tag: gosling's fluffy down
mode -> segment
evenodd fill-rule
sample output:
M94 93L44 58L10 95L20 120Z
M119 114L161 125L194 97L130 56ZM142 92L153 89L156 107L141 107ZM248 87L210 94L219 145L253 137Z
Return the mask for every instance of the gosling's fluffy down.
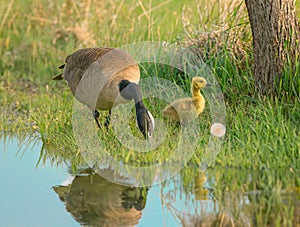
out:
M179 122L185 122L191 120L196 116L197 116L201 113L202 113L205 107L205 100L201 93L200 94L200 89L210 85L204 78L200 77L195 77L193 78L192 79L192 86L191 84L192 97L190 98L185 98L177 100L172 103L164 108L162 112L163 116L164 116L172 121Z

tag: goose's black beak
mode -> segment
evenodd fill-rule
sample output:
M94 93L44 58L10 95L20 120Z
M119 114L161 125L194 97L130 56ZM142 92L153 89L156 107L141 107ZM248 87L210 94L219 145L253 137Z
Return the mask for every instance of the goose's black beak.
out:
M213 85L209 83L208 83L207 82L205 86L208 87Z
M139 129L143 135L145 139L150 139L153 135L154 128L155 124L154 119L151 113L146 109L142 109L137 112L137 122Z

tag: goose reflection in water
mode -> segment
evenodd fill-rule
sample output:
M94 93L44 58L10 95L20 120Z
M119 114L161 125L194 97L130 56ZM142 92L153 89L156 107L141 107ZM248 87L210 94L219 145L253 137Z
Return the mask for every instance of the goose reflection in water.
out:
M65 203L66 210L71 213L75 220L81 224L85 225L100 226L134 226L138 224L140 219L142 216L142 211L146 204L146 199L148 188L129 187L113 183L107 180L95 173L93 173L91 169L85 169L73 178L72 182L68 185L61 185L53 187L54 190L58 195L61 201ZM113 172L112 170L106 170Z

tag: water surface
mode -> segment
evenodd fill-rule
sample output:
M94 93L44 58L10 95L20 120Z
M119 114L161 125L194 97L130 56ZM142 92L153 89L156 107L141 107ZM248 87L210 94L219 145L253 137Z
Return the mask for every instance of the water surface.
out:
M65 211L64 205L57 201L57 197L50 188L54 185L64 180L67 174L64 166L56 167L51 165L48 161L44 164L36 168L37 163L42 144L38 143L33 146L24 142L22 143L16 138L11 138L4 141L0 140L0 177L1 181L0 198L0 226L76 226L76 223L70 214Z
M3 137L0 141L0 178L1 182L0 195L0 227L21 226L78 226L82 225L97 226L197 226L203 225L208 226L272 226L276 224L282 226L300 226L299 177L292 169L252 171L226 168L218 169L211 168L206 172L200 172L197 168L188 166L173 178L161 184L149 187L139 188L119 185L106 180L89 168L81 168L75 173L70 171L70 167L66 164L54 165L55 160L38 161L45 152L41 153L42 142L29 143L16 137ZM113 170L107 168L107 173L113 174Z

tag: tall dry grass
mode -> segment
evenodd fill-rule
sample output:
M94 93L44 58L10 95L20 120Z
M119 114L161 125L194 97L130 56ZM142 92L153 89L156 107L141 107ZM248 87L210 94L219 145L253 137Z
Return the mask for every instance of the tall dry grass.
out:
M212 2L207 0L200 9L200 4L197 4L197 13L199 16L199 24L191 24L191 17L188 9L183 8L182 15L182 22L186 38L180 41L180 44L194 48L194 50L198 55L206 60L209 58L214 58L225 52L233 58L230 60L238 60L242 62L246 61L248 55L252 48L251 33L245 5L244 1L238 0L231 1L225 0Z

